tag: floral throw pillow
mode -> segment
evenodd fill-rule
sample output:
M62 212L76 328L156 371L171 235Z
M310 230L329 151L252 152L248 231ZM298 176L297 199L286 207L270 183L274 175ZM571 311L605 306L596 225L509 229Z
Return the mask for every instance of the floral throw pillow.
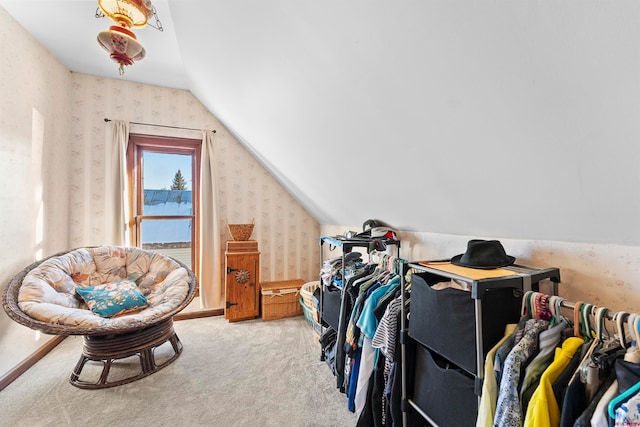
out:
M148 304L146 297L141 292L133 281L126 280L109 283L88 287L77 287L76 292L81 299L85 302L90 310L101 317L109 318L138 311L144 309Z

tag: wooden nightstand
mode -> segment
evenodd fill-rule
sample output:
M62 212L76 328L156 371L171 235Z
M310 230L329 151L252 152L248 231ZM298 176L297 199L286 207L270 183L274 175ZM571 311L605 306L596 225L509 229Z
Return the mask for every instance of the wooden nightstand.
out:
M259 316L260 310L260 288L259 284L260 258L257 241L227 241L225 256L225 271L226 275L225 282L225 318L230 321L235 321L251 319Z

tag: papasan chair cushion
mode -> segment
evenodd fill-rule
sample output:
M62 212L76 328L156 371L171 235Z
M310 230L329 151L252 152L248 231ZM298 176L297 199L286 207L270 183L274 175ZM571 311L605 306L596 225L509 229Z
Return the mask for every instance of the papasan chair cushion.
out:
M173 345L177 357L183 348L172 328L172 316L186 307L194 297L197 283L193 272L177 260L155 252L133 247L101 246L81 248L58 254L32 264L15 277L3 292L3 308L12 319L22 324L49 334L85 336L84 353L70 381L76 386L87 388L100 388L129 382L149 374L165 365L146 367L153 359L153 350L161 344L168 341ZM143 374L128 381L111 383L104 379L99 384L90 386L77 379L86 360L99 360L109 366L114 359L126 357L137 354L141 359ZM139 307L114 308L113 304L122 295L114 291L124 286L143 300ZM95 303L80 296L96 289L107 288L99 302L107 312L96 310ZM88 307L87 300L94 310Z

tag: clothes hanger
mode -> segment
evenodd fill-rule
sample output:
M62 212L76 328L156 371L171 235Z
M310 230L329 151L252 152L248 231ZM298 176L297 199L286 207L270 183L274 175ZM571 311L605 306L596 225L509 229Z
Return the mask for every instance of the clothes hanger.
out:
M550 301L550 296L546 294L538 292L535 299L535 304L536 318L545 320L550 321L553 317Z
M608 416L615 420L615 410L619 405L623 403L636 394L640 391L640 381L639 381L627 390L614 398L609 402L608 407Z
M636 351L640 351L640 315L639 315L634 318L634 330L636 342Z
M637 347L638 345L638 334L635 325L635 321L638 316L636 313L631 313L627 319L628 327L629 334L632 342L631 341L631 346Z
M590 319L594 305L582 302L579 310L580 326L580 333L585 342L586 343L590 342L587 349L582 358L577 368L574 372L570 380L571 383L577 375L579 376L581 381L586 384L590 377L589 373L590 371L591 357L598 343L595 339L595 334L592 328Z
M630 347L628 346L626 339L626 335L624 327L624 323L629 316L629 313L620 311L613 314L613 320L616 325L616 330L617 336L621 346L626 349Z
M598 307L596 310L596 320L597 322L596 327L597 339L601 342L608 338L608 334L605 334L606 330L605 320L606 316L609 311L609 309L605 307Z
M537 315L535 302L538 297L539 293L534 291L528 295L527 305L528 311L529 313L531 318L537 319Z
M607 348L605 329L605 319L609 310L605 307L598 307L588 304L591 307L586 309L586 315L588 320L594 314L595 327L595 331L589 326L588 330L594 338L583 360L580 365L580 379L585 385L585 394L588 402L595 396L602 382L600 379L604 369L608 369L607 364L612 356L612 351L620 349L615 345L615 349Z
M628 315L627 321L628 325L628 330L627 330L630 342L625 354L624 355L624 360L633 363L640 363L640 349L638 346L638 338L640 338L640 334L638 330L637 322L640 317L638 314L633 313Z
M551 315L550 324L550 326L554 326L558 321L556 317L556 313L558 308L556 302L556 300L559 298L553 295L549 297L548 304Z
M599 307L596 311L597 326L596 327L597 338L599 345L597 349L598 354L603 355L614 355L625 349L624 341L619 339L615 334L611 334L606 327L606 323L610 310L604 307ZM610 318L616 319L616 313Z
M594 338L593 333L593 329L591 325L591 319L590 319L592 308L595 307L591 304L587 303L582 305L580 312L581 322L581 332L583 337L587 340L591 340Z
M521 309L521 317L523 317L527 315L532 315L531 306L530 300L532 295L536 292L532 291L526 291L522 298Z
M569 319L562 315L562 304L565 300L564 298L556 296L552 296L551 299L552 303L551 304L553 315L555 321L554 325L560 323L564 320L569 326L570 324Z
M532 317L535 319L540 319L539 315L541 311L540 308L542 304L542 294L537 292L534 292L530 298L531 310Z
M582 309L582 305L585 304L581 301L579 301L575 303L573 312L574 322L574 336L580 338L585 338L582 334L581 322L580 318L581 316L580 314Z

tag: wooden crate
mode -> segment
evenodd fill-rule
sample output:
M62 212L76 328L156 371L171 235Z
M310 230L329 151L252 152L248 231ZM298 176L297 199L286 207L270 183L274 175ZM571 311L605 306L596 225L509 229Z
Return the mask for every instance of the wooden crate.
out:
M258 251L258 242L254 240L247 241L226 241L226 252L254 252Z
M294 279L292 280L265 282L261 282L261 298L262 320L272 320L302 315L303 311L299 301L300 297L300 289L305 282L301 279Z

